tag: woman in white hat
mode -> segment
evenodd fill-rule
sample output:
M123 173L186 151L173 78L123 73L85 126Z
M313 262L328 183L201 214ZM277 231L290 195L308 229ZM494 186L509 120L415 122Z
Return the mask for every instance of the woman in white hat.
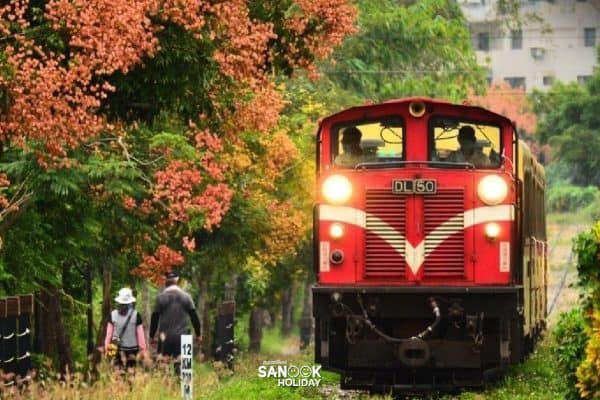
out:
M133 307L136 300L130 288L121 288L115 301L118 305L117 309L112 311L107 326L106 334L104 343L105 355L110 356L111 348L111 344L116 344L115 365L120 367L125 366L126 368L135 367L137 355L141 350L142 354L146 354L146 345L141 316Z

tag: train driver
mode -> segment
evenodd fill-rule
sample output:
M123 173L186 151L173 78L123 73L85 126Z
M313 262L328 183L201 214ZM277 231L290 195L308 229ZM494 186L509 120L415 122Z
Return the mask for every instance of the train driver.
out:
M349 167L353 167L357 164L363 161L363 152L360 143L362 135L361 131L355 127L349 127L343 130L342 146L343 152L337 156L334 162L335 166Z
M450 162L467 162L473 164L476 168L487 167L491 164L489 158L482 152L482 148L477 144L474 128L466 124L459 129L458 140L460 147L459 149L451 153L447 160Z

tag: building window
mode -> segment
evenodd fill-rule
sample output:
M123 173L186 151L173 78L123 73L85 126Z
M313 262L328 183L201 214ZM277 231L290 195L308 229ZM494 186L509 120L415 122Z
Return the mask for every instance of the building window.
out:
M543 76L543 84L544 86L548 86L553 84L555 79L554 76L549 75L547 76Z
M520 30L513 30L511 33L511 48L514 49L522 49L523 43L522 31Z
M534 59L538 60L544 58L545 53L545 49L541 47L533 47L531 48L530 49L531 55Z
M594 28L584 28L584 46L587 47L595 47L596 45L596 29Z
M489 51L489 33L485 32L481 33L478 33L478 47L477 45L478 50L487 51Z
M577 82L580 84L586 84L591 79L591 75L580 75L578 76L577 77Z
M513 88L521 88L525 90L526 86L525 85L525 78L523 77L507 77L503 79Z

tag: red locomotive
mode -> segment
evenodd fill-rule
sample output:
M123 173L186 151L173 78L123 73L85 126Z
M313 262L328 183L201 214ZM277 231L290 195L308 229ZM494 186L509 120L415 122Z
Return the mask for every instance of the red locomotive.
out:
M486 379L510 364L518 362L529 352L545 327L547 274L543 169L518 137L511 120L483 108L424 98L409 98L351 108L322 119L317 136L318 201L314 211L315 268L318 278L313 290L313 313L316 321L315 358L325 369L340 372L342 388L378 391L441 390L483 385Z

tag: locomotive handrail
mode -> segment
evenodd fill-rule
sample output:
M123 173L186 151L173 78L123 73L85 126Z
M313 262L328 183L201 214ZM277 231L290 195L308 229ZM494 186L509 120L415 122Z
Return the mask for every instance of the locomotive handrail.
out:
M514 171L515 169L514 163L513 162L510 158L506 157L502 152L500 155L501 160L503 165L507 160L510 164L510 169Z

